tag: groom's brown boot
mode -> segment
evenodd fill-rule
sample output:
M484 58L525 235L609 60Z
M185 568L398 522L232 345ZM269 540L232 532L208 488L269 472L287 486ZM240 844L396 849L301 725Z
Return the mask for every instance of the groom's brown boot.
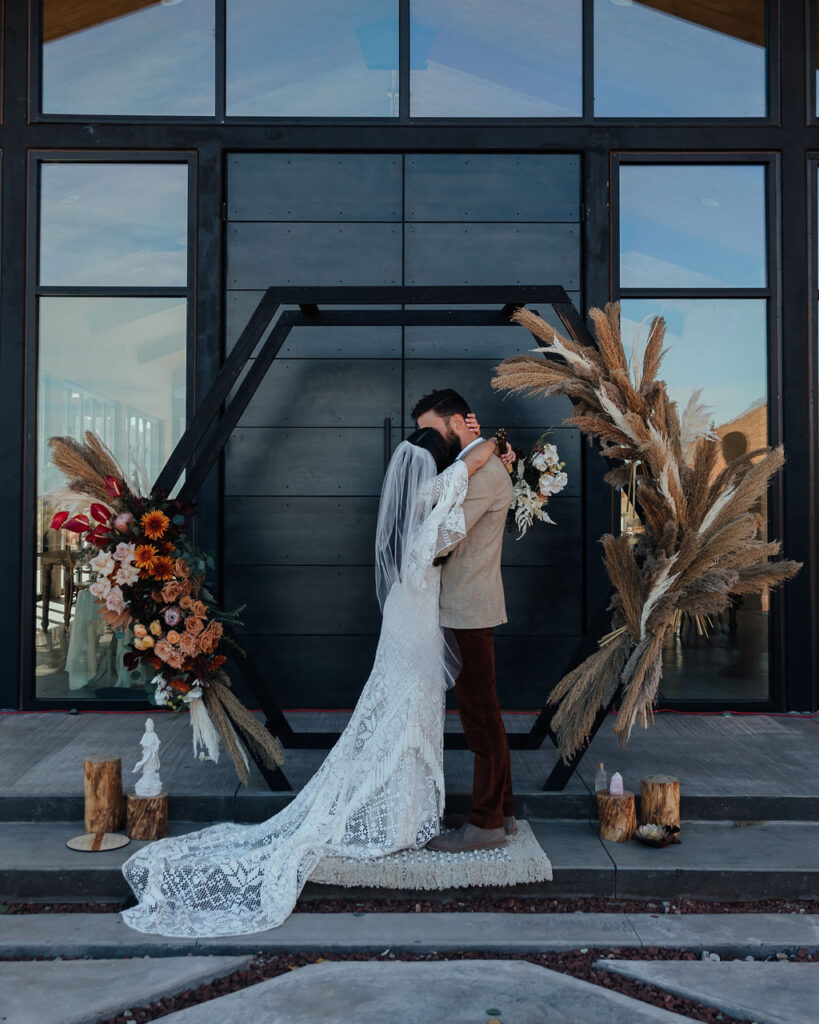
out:
M432 839L426 844L426 848L435 851L457 853L505 846L506 842L506 833L503 827L491 829L482 829L467 822L456 831L443 834Z
M462 827L468 820L467 815L453 812L445 814L442 820L443 827L449 829L457 829ZM504 828L506 835L516 835L518 831L517 819L513 816L504 816Z

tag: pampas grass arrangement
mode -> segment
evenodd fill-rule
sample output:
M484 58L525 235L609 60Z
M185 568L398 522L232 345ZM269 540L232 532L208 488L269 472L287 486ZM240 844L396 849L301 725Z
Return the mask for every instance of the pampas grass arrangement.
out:
M697 391L681 417L658 375L663 357L664 319L653 319L642 356L636 346L628 359L620 337L619 303L589 311L597 339L596 348L562 336L533 312L520 308L511 316L544 344L540 354L507 359L497 367L492 386L497 390L543 396L566 395L574 402L574 414L564 421L600 443L602 454L615 464L604 478L613 486L627 489L644 528L635 536L603 536L604 564L613 588L611 631L599 641L599 649L562 679L548 699L557 708L551 721L561 754L566 761L589 739L596 716L622 691L614 730L624 747L636 721L647 726L660 684L664 642L683 614L692 617L702 633L711 619L729 606L732 595L763 593L795 575L802 564L777 558L781 544L760 539L762 521L755 509L764 498L770 478L784 465L784 449L766 447L747 452L716 472L720 440L710 429Z

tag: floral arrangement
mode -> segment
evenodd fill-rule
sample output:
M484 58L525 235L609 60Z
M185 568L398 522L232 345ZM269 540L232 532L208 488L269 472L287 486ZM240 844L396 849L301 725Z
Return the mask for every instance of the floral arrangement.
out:
M545 509L549 498L564 489L568 479L564 469L565 463L560 460L556 446L546 442L548 432L538 439L528 456L521 452L510 470L514 489L514 498L507 515L507 531L514 532L517 528L519 540L533 525L535 520L555 525Z
M612 486L630 489L643 528L634 535L603 536L604 562L612 587L610 631L598 640L598 649L560 681L548 699L556 708L551 724L565 761L588 741L598 713L618 697L619 707L614 731L625 746L636 721L648 726L662 675L664 642L684 614L701 623L729 607L732 595L762 594L797 574L801 563L779 558L780 542L768 540L761 530L757 510L770 480L785 462L782 448L761 447L719 467L720 443L695 395L681 417L658 374L662 360L665 325L661 316L653 320L643 352L635 345L629 360L620 337L619 304L608 304L604 310L590 309L598 344L590 346L560 335L536 314L520 307L511 317L542 342L540 354L510 358L499 365L491 385L498 390L534 395L566 395L574 402L574 413L566 422L600 443L603 456L615 463L605 478Z
M75 506L85 504L87 512L60 511L51 519L51 528L76 533L95 554L88 563L97 577L89 588L108 627L122 632L130 649L122 659L130 671L142 664L151 672L150 695L155 703L177 711L190 710L196 751L215 761L219 755L219 739L223 741L242 781L247 782L248 757L242 740L254 748L271 768L283 762L280 745L252 716L233 693L223 667L227 659L218 649L225 639L223 623L236 624L239 612L220 612L205 584L206 570L215 567L212 557L194 550L185 533L196 510L194 505L184 504L157 493L141 494L135 482L130 485L111 453L94 433L86 432L85 444L67 436L49 438L53 462L69 479L69 493L60 495Z

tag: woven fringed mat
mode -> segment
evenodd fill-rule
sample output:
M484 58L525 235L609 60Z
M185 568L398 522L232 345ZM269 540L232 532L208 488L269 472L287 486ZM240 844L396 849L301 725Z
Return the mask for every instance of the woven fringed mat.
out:
M310 881L322 884L350 887L421 890L441 890L473 886L507 886L552 880L552 865L525 820L518 820L518 833L508 838L504 847L461 853L444 853L425 849L401 851L385 857L363 861L333 857L324 858L312 873Z

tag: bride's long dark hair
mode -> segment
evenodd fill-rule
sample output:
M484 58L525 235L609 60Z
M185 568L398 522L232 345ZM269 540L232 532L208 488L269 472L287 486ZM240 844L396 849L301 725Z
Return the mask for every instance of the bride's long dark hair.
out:
M429 451L435 461L438 474L454 462L457 452L453 450L453 446L434 428L426 427L417 430L407 438L408 442Z

